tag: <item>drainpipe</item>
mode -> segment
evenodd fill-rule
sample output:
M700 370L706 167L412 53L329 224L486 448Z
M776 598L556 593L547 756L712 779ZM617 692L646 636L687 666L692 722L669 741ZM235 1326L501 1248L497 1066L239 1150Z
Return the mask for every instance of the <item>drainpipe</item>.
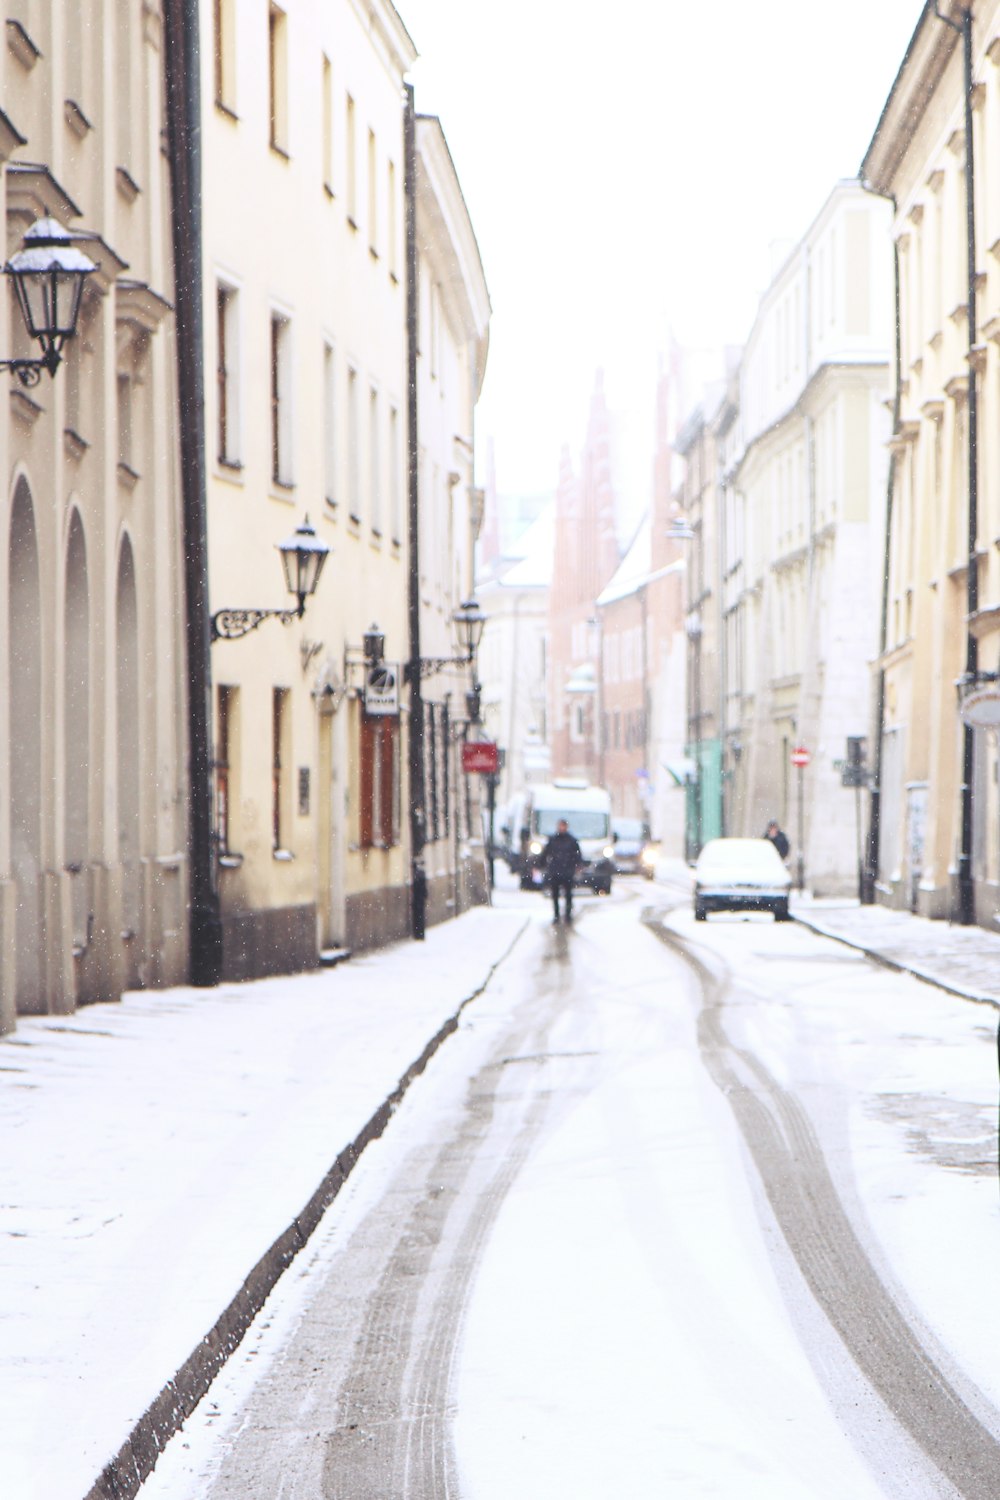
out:
M967 600L966 662L960 686L973 687L981 680L978 665L978 643L971 627L978 611L978 408L975 357L977 334L973 105L973 12L970 0L959 23L944 15L935 3L935 16L962 36L964 104L967 255L968 457ZM975 890L972 866L974 811L975 730L969 725L963 725L960 849L958 867L958 922L964 926L975 923Z
M975 353L977 334L973 92L973 16L971 8L964 13L962 27L965 95L966 179L968 338L968 523L966 678L973 686L978 680L978 642L972 628L978 609L978 401ZM961 850L959 860L959 921L966 926L975 923L975 889L972 865L974 812L975 731L971 725L963 725L963 780L961 790Z
M190 913L189 972L191 984L208 988L218 983L222 973L222 930L216 876L212 813L210 618L208 592L203 353L200 76L198 33L198 0L164 0L165 76L176 321L185 596L185 636L189 693L188 709Z
M875 683L874 728L869 805L869 820L864 863L860 884L861 904L874 905L880 858L881 824L880 820L885 708L885 670L880 663ZM896 460L895 450L890 449L886 489L883 568L878 650L881 663L887 649L892 530ZM892 437L899 434L902 374L900 268L898 243L893 239L895 389L893 393ZM876 195L886 197L896 211L896 199L891 195ZM876 192L868 184L862 183L868 192Z
M408 613L409 659L406 673L409 685L409 718L408 751L411 883L411 935L416 941L425 939L427 886L424 858L426 823L423 754L423 709L421 671L419 544L419 456L417 379L418 306L418 266L416 232L416 151L414 87L409 84L404 86L404 177L406 256L406 295L408 471Z

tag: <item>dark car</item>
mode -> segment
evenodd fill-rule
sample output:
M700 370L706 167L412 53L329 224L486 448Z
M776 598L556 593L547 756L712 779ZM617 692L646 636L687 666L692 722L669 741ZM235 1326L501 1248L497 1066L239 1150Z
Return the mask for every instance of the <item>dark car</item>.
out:
M613 860L616 874L644 874L651 879L653 872L652 863L644 858L650 846L648 826L639 819L624 817L615 817L612 823L614 839L614 851Z

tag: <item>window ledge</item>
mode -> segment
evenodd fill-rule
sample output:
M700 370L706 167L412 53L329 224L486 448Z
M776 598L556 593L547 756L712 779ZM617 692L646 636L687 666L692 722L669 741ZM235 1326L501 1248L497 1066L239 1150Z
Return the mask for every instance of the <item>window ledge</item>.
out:
M67 126L77 138L82 140L93 128L92 124L79 104L74 99L65 99L64 104L64 116Z
M23 390L17 387L12 387L10 391L10 403L12 415L23 425L31 428L41 414L43 407Z
M126 202L130 204L135 202L141 191L139 186L125 166L117 166L115 172L116 186L120 197Z
M287 148L277 142L272 140L270 143L270 149L275 155L285 162L290 162L290 154Z
M26 70L31 70L43 55L23 25L15 19L6 19L8 49Z
M294 860L295 856L293 852L283 848L272 850L272 857L275 862L290 862Z
M241 867L244 861L244 857L242 853L227 851L218 855L218 862L221 867L225 869L237 869Z
M64 450L68 457L78 461L84 457L91 444L73 428L67 427L64 430Z
M128 491L133 491L140 478L140 474L129 465L123 462L119 462L117 466L117 472L120 485Z
M233 124L239 123L239 116L234 108L222 99L216 98L214 102L216 111Z

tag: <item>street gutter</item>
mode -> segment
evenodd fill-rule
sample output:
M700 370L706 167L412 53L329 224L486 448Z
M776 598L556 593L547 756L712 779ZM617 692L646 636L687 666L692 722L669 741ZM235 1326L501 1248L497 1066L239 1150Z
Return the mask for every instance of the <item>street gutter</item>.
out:
M85 1496L83 1500L134 1500L170 1439L175 1436L203 1398L218 1373L242 1341L277 1282L313 1234L369 1144L380 1138L413 1081L421 1075L442 1044L456 1031L465 1009L485 991L497 969L506 961L529 924L526 918L500 957L489 968L485 977L438 1029L416 1060L407 1068L394 1089L350 1143L341 1151L302 1210L264 1253L208 1333L139 1418L125 1442Z
M826 926L814 919L793 911L792 919L820 936L833 940L862 954L875 963L890 970L904 974L970 1002L988 1006L1000 1012L1000 1000L995 996L983 993L943 978L940 974L896 959Z

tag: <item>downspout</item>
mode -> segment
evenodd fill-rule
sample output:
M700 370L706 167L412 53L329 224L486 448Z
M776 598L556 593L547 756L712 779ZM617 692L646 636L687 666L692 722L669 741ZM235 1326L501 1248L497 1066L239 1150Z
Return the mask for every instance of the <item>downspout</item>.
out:
M973 4L968 0L960 24L943 14L937 2L933 10L938 19L962 36L964 109L967 252L967 299L968 419L967 622L965 670L958 687L974 687L981 680L978 667L978 643L971 627L978 611L978 409L975 355L977 332L973 103ZM958 866L958 922L964 926L975 923L975 890L972 866L974 813L975 731L971 725L963 725L962 780L960 791L960 848Z
M425 939L427 886L424 858L426 821L423 755L423 708L421 674L419 538L419 451L417 381L418 330L418 266L416 232L416 148L414 86L407 83L404 87L404 111L406 287L408 482L408 613L409 657L406 673L409 686L409 717L408 750L411 892L411 937L416 940Z
M977 336L973 93L973 13L970 5L962 21L965 105L967 259L968 407L968 506L967 623L965 681L973 686L979 681L978 642L972 628L979 606L977 542L978 538L978 407L975 353ZM975 888L972 864L974 813L975 729L966 723L963 728L961 807L961 847L959 859L959 920L964 926L975 923Z
M222 972L222 929L217 888L212 820L211 680L207 550L207 518L204 411L200 79L198 0L164 0L164 54L176 321L185 597L185 635L189 696L188 705L190 913L189 972L191 984L208 988L218 983Z
M869 805L869 821L864 866L861 879L860 900L865 905L875 904L880 856L880 825L885 703L885 670L882 664L887 649L892 530L896 459L895 449L891 447L886 484L882 592L880 614L878 655L880 663L875 682L874 726ZM893 238L893 249L895 389L893 393L892 436L897 437L900 423L902 370L900 268L898 242ZM895 215L897 205L895 197L889 194L875 194L890 200ZM862 187L874 194L875 190L863 182Z

